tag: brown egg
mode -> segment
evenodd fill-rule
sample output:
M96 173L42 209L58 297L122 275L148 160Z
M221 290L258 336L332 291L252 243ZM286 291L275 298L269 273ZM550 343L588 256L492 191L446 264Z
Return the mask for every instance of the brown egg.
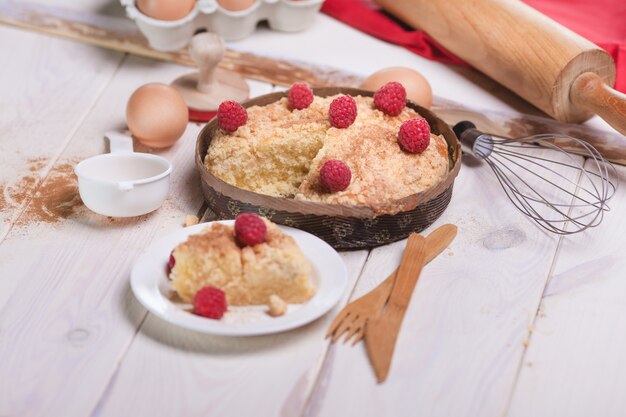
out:
M138 9L147 16L159 20L170 21L182 19L190 13L195 6L196 0L137 0L136 4Z
M432 104L432 90L430 85L424 76L418 72L409 68L401 67L390 67L376 72L365 79L361 85L361 88L374 91L383 85L392 81L396 81L402 84L406 89L408 99L425 108L430 108Z
M138 88L131 96L128 102L126 111L127 125L133 136L142 143L148 146L160 148L172 146L183 134L187 126L189 114L187 106L181 94L174 88L166 84L152 83Z
M239 11L244 10L252 6L257 0L217 0L218 4L223 8L229 11Z

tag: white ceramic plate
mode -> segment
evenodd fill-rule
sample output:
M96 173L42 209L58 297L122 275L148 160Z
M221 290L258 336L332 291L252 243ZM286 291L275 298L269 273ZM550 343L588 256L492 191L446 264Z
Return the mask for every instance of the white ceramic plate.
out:
M228 311L221 320L214 320L190 314L191 305L173 301L171 285L167 277L166 267L171 251L177 244L186 240L189 235L197 233L212 223L203 223L190 227L184 228L156 241L145 250L135 262L131 274L131 287L138 300L152 313L164 320L182 327L205 333L233 336L248 336L274 333L288 330L307 324L329 311L339 300L347 287L347 270L340 256L332 247L312 234L291 227L279 226L281 230L294 238L304 254L312 264L314 272L314 283L317 288L316 295L305 304L290 304L286 314L279 317L268 316L266 306L229 307ZM232 226L233 220L219 222Z

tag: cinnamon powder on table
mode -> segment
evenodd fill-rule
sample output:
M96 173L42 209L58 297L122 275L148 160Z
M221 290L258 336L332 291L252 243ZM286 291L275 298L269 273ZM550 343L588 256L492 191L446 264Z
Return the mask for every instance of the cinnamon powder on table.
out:
M75 176L73 163L63 163L55 165L41 184L41 178L35 174L46 165L45 159L40 158L29 161L29 174L22 177L15 183L10 185L4 184L0 186L0 210L17 209L30 198L24 211L17 220L18 225L27 225L38 222L55 223L63 219L69 218L82 204L78 193L77 180Z
M77 180L74 173L74 164L64 163L53 168L43 184L32 199L20 221L54 223L70 217L82 204L78 192Z
M30 194L25 191L28 190L32 190L37 185L38 179L37 172L46 166L47 158L36 158L28 160L28 170L30 174L25 176L21 177L17 184L9 185L0 184L0 211L8 210L10 208L15 208L20 206Z

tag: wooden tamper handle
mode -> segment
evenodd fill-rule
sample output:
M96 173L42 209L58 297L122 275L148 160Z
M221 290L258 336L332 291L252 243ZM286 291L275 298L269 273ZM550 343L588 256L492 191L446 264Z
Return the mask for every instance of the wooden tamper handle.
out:
M238 74L217 67L224 56L225 46L223 39L218 34L203 32L193 36L189 46L189 52L190 56L199 68L199 72L188 74L175 80L172 84L181 94L191 110L210 112L217 110L221 102L228 100L240 102L248 99L249 88L245 80Z
M601 77L594 73L590 72L586 72L577 77L573 83L570 92L570 99L575 105L586 109L598 115L614 128L622 134L626 136L626 95L613 89L606 84Z
M210 94L217 83L217 78L215 75L215 69L224 56L225 48L223 39L217 34L207 32L203 32L194 36L191 41L189 47L189 52L191 57L198 66L199 72L197 90L203 93Z

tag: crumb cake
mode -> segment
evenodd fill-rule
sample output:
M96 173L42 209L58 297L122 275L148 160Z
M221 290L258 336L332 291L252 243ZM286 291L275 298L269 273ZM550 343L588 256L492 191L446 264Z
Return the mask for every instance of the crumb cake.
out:
M248 121L231 134L217 130L205 157L205 166L215 175L226 182L243 189L272 196L335 204L374 206L397 200L433 187L447 175L449 161L446 140L440 135L430 134L430 145L420 154L405 152L398 145L397 139L400 126L407 120L422 117L406 105L398 116L390 116L377 109L372 97L356 96L357 118L349 127L341 129L331 126L328 115L330 103L340 95L328 97L315 96L310 106L301 110L292 109L287 98L264 106L254 106L247 109ZM341 160L349 166L352 174L351 182L345 190L329 193L320 188L319 172L323 164L330 159Z
M176 246L173 252L175 264L170 273L173 288L183 301L191 302L194 296L201 288L209 286L221 289L226 295L229 305L256 305L267 304L272 295L276 295L288 303L302 303L310 299L316 292L312 282L312 268L292 237L282 232L275 224L263 219L267 228L266 242L251 246L239 246L232 226L215 223L198 234L189 236L188 240Z

